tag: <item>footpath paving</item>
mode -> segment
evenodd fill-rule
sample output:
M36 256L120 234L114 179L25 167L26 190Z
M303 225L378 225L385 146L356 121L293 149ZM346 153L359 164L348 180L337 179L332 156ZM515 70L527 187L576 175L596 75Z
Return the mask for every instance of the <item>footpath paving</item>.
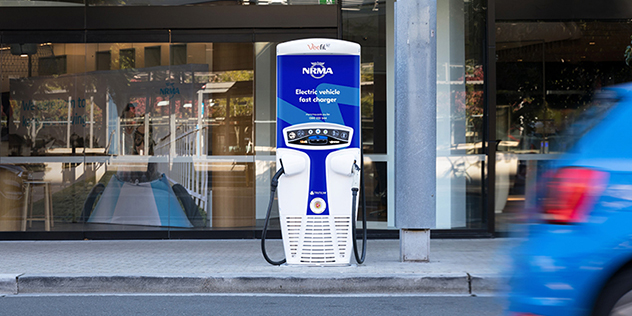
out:
M509 250L519 241L509 238L492 239L431 239L430 262L399 262L399 240L369 240L367 244L367 257L364 264L341 267L273 266L266 262L261 253L259 240L145 240L89 241L0 241L0 294L7 295L41 293L268 293L303 294L401 293L422 294L461 294L468 295L495 294L504 290L509 269L510 259ZM270 256L274 261L283 257L281 240L268 240L267 247Z

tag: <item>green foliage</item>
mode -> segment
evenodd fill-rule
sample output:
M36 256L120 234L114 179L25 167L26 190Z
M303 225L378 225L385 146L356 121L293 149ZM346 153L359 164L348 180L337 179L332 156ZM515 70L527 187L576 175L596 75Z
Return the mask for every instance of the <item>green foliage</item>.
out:
M374 94L372 93L367 93L367 94L361 97L361 112L362 117L370 117L372 118L374 111L373 112L374 104Z
M239 97L235 98L230 98L230 117L243 116L248 116L253 113L254 105L254 101L252 97ZM222 117L226 117L227 100L224 98L214 99L214 105L210 109L211 117L216 118Z
M373 82L374 80L374 63L362 63L361 70L361 82Z
M209 78L212 79L208 82L221 82L244 81L252 81L254 78L254 72L251 70L236 70L234 71L228 71L217 74L214 78Z

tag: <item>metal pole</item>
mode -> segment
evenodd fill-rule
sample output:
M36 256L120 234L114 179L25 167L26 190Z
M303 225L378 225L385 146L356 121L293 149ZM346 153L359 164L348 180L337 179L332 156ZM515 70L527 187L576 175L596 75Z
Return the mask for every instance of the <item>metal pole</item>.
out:
M395 3L395 90L396 100L395 123L395 186L396 227L400 229L400 260L405 261L429 261L429 249L430 229L436 226L436 57L436 0L400 0Z

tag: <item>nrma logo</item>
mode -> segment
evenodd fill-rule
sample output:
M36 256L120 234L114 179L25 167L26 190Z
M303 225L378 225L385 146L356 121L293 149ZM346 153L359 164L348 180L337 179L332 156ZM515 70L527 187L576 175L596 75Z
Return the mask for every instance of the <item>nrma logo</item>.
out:
M324 62L312 62L312 66L309 68L302 68L302 73L303 75L307 74L311 75L314 79L319 79L323 78L326 74L333 74L333 72L332 68L329 68L324 66Z
M328 49L326 48L329 48L331 44L327 43L328 44L323 44L317 45L312 43L307 45L309 50L316 51L323 51Z

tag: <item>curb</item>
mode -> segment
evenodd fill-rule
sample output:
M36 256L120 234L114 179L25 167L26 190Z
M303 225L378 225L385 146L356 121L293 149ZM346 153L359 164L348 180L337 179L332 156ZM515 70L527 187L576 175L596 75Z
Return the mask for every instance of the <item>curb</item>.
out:
M203 275L87 275L0 275L0 293L15 294L45 294L114 293L262 293L287 294L374 294L378 293L401 294L455 294L464 295L489 294L495 292L502 278L490 275L480 275L472 276L466 273L451 273L446 274L382 275L378 276L372 275L342 277L271 275Z
M17 281L20 274L0 274L0 294L18 294L18 281Z
M469 278L470 288L470 294L475 295L486 295L495 294L503 291L502 290L506 288L508 279L508 277L504 276L495 275L487 274L474 274L472 275L468 274Z

